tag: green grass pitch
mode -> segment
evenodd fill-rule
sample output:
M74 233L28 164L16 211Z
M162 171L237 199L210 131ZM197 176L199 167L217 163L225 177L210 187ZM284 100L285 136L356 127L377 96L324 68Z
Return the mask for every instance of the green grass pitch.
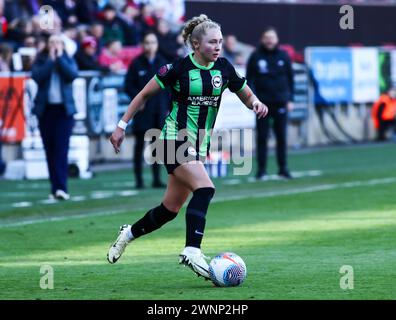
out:
M185 233L184 207L176 219L156 232L133 242L117 264L111 265L105 260L108 247L115 238L120 224L135 222L147 209L159 203L163 190L146 189L137 193L120 192L133 190L132 174L127 170L99 173L92 180L70 180L70 189L75 201L46 204L41 202L48 194L48 181L0 181L0 299L396 299L396 149L393 144L321 149L294 153L290 156L290 166L294 172L317 172L289 181L256 182L245 176L230 176L213 180L218 190L208 212L206 232L202 248L206 255L213 256L222 251L234 251L245 260L248 271L247 280L238 288L217 288L177 263L178 255L183 248ZM39 287L41 265L50 265L54 271L54 289L43 290ZM354 273L353 289L346 290L340 289L340 268L344 265L352 266ZM274 159L270 158L270 172L275 172Z

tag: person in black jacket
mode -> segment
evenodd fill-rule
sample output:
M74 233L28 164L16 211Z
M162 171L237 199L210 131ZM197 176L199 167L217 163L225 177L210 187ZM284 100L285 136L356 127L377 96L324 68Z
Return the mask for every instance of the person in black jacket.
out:
M134 118L132 125L133 134L135 135L134 158L134 170L137 188L143 188L144 186L142 175L144 137L147 130L154 128L161 129L164 123L165 118L168 112L169 104L169 96L166 91L151 98L146 104L143 110L139 111ZM137 58L129 67L125 80L125 90L132 100L136 96L156 73L159 68L167 62L161 56L157 54L158 46L158 41L156 36L152 31L144 35L142 44L145 52ZM153 180L153 187L162 187L166 186L160 181L160 168L158 163L152 164Z
M168 63L173 63L178 57L178 51L181 46L177 40L178 34L172 32L170 28L169 24L166 20L162 19L158 21L156 32L157 38L158 38L159 46L158 52L166 59Z
M77 113L73 97L72 82L78 75L78 68L76 62L65 53L64 44L60 35L54 34L49 37L46 50L38 55L32 67L32 79L38 84L38 91L36 95L32 111L38 118L39 128L45 151L51 185L51 192L50 197L65 200L70 198L67 188L68 166L68 158L69 142L74 122L73 114Z
M269 107L269 117L256 119L256 135L258 167L256 179L266 180L267 152L267 144L270 122L269 118L273 119L273 127L277 143L276 148L277 161L279 169L278 174L280 178L292 179L287 164L287 121L288 111L293 108L293 92L294 84L292 66L291 60L287 53L278 47L279 42L277 32L273 27L269 27L262 32L261 45L251 55L248 61L246 77L249 85L253 90L259 99Z

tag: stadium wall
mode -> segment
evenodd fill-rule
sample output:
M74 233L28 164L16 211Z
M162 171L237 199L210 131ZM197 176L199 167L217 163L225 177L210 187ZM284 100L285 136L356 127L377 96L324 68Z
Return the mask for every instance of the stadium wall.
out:
M281 39L281 43L293 45L296 49L301 50L308 46L346 46L352 44L359 44L367 46L378 46L390 43L396 43L395 33L396 27L396 6L354 5L354 30L342 30L338 24L342 15L339 12L341 5L315 5L255 3L239 1L232 2L222 1L186 1L186 19L204 13L212 19L221 23L224 34L235 34L240 41L251 44L256 45L264 28L269 25L277 28Z

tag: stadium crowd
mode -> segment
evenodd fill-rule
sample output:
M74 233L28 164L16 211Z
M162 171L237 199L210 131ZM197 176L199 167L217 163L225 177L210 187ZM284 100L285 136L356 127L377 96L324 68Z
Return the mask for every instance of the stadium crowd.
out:
M184 0L159 1L147 0L50 0L24 0L14 1L0 0L0 71L31 71L31 67L38 53L45 48L46 41L50 35L61 33L68 55L75 58L80 70L98 70L104 72L125 73L130 64L142 51L141 41L144 34L154 31L157 36L159 44L158 52L167 62L171 62L178 57L183 57L187 54L180 32L184 19ZM224 53L234 64L246 64L248 53L253 49L241 50L235 35L225 36ZM54 9L46 16L53 21L45 20L42 12L48 8Z

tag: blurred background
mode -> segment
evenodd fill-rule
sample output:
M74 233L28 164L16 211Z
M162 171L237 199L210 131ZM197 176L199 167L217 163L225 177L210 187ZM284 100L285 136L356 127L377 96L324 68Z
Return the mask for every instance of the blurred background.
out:
M224 38L223 55L229 59L241 74L245 74L248 58L259 44L262 31L268 26L276 27L279 35L281 48L287 52L293 62L294 78L294 106L288 116L288 147L295 149L331 145L372 143L378 140L373 112L373 107L383 93L387 93L396 83L396 0L362 0L348 1L326 0L252 1L140 0L76 0L54 1L24 0L14 1L0 0L0 174L9 179L39 179L48 177L44 153L36 118L31 112L38 86L30 77L31 67L50 35L61 32L67 54L77 61L80 76L73 81L73 95L77 110L69 152L69 175L87 178L92 176L92 166L99 164L132 165L134 137L128 127L127 138L120 155L116 156L107 140L131 99L125 91L124 81L128 68L143 51L141 43L144 34L152 30L157 36L159 43L158 52L168 64L190 52L184 45L180 33L184 22L194 16L204 13L221 24ZM244 111L237 97L227 92L224 96L221 111L216 127L218 131L234 128L256 129L254 115ZM351 5L353 9L353 28L341 29L340 21L346 12L339 12L342 5ZM382 140L392 144L395 140L393 119ZM244 146L254 153L255 146L253 142ZM271 133L269 144L273 148L275 140Z

